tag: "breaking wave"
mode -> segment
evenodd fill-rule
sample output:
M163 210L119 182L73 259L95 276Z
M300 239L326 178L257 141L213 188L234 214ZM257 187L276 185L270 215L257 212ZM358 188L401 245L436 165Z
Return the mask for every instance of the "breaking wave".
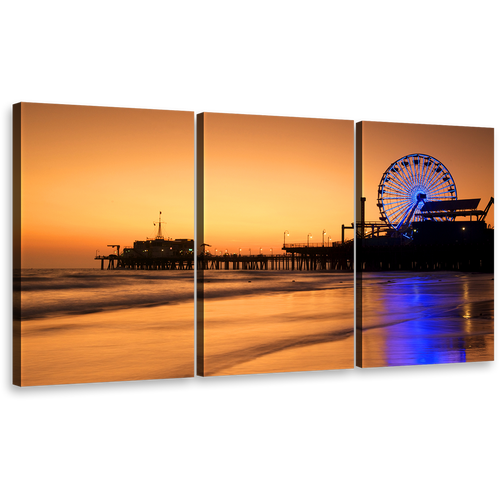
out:
M28 269L14 276L14 318L30 319L61 315L79 315L121 309L152 307L194 300L194 271L149 271L77 269ZM342 289L353 289L353 273L327 273L246 271L209 271L204 273L202 289L204 294L198 296L207 299L226 299L254 295Z

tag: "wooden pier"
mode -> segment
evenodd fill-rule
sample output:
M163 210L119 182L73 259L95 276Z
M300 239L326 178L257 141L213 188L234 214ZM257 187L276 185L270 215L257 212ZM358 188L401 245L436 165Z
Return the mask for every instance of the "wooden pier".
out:
M114 255L103 256L99 255L94 258L101 261L101 270L107 261L107 269L184 270L253 270L278 271L282 270L297 271L354 271L354 255L358 259L356 271L437 271L452 270L486 272L494 272L498 256L495 231L491 229L482 241L439 243L426 244L412 242L408 244L394 244L387 246L374 246L361 244L356 251L353 241L342 244L332 244L331 246L288 244L283 247L285 254L279 255L257 255L253 256L227 255L216 256L212 255L164 257L157 258L141 257L126 257Z
M244 256L233 254L229 254L217 256L209 254L202 254L197 257L197 270L263 270L278 271L282 270L293 271L353 271L353 241L343 244L333 244L329 246L292 244L283 246L284 254L276 255L266 255ZM101 261L101 270L127 269L142 270L194 270L194 259L193 255L151 258L147 257L124 257L111 254L107 256L96 255L95 260Z

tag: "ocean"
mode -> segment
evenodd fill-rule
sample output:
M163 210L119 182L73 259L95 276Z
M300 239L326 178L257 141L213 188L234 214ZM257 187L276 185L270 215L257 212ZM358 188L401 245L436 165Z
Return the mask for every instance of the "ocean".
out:
M21 309L14 312L21 321L22 385L39 385L191 377L194 373L194 273L190 271L155 271L72 269L28 269L22 271L22 279L14 279L14 297L21 293ZM205 376L352 368L354 363L354 274L289 271L204 271L204 322ZM494 351L493 275L455 272L427 273L363 273L363 366L370 367L463 362L492 360Z

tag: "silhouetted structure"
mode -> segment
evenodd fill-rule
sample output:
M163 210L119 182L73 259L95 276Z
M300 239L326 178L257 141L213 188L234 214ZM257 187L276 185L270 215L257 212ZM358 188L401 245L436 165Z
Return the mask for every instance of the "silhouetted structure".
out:
M484 220L494 201L492 197L484 210L476 209L481 199L461 200L454 200L439 202L425 202L420 211L421 220L413 222L410 226L398 230L386 223L367 222L362 219L357 224L357 271L377 271L398 270L407 271L452 270L484 272L494 272L494 230L486 225ZM461 217L470 220L456 220Z
M123 253L120 255L120 245L107 245L110 247L117 247L117 253L104 256L96 255L95 259L101 261L101 270L104 270L104 262L107 261L107 269L137 269L152 270L157 269L186 270L193 269L194 257L194 239L173 239L169 238L165 239L162 233L161 211L160 213L159 221L153 224L158 226L157 236L154 239L136 240L133 245L124 247Z

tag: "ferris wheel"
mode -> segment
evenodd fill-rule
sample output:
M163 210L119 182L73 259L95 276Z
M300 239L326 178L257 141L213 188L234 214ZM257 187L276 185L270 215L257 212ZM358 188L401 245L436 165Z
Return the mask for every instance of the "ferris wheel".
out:
M420 210L426 201L444 201L457 199L457 190L453 179L447 168L438 160L430 155L422 154L412 154L403 157L392 163L383 175L378 188L378 206L381 213L381 220L387 223L397 230L402 232L406 231L412 222L423 220ZM449 220L443 217L434 220Z

